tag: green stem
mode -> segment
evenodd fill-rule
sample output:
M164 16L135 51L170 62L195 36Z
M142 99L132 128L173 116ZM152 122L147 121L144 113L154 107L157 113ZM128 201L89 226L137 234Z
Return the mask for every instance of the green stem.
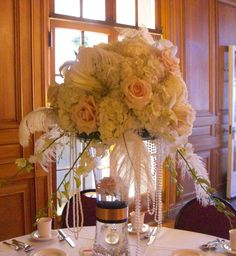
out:
M83 154L85 152L92 141L94 139L90 139L90 140L79 155L75 160L73 164L63 178L63 179L57 188L56 192L60 190L59 189L62 185L67 177L74 168L76 164Z
M39 153L44 153L47 149L51 147L51 145L53 145L58 139L62 138L65 134L66 133L62 133L59 137L55 138L52 142L48 144L46 148L45 148Z
M191 174L195 181L198 179L198 178L193 171L192 168L182 153L178 148L177 151L177 152L182 158L186 164ZM211 192L210 194L209 192L201 183L199 184L204 191L209 195L211 196Z
M64 176L63 179L57 188L55 192L52 193L49 199L49 201L53 200L53 197L54 199L57 195L57 191L58 192L60 188L63 184L67 177L74 168L76 164L86 150L87 150L93 139L91 138L87 144L79 155L75 160L73 164L68 171ZM46 212L49 208L50 206L51 208L51 205L48 204L48 206L42 210ZM53 205L52 205L53 208L55 206Z

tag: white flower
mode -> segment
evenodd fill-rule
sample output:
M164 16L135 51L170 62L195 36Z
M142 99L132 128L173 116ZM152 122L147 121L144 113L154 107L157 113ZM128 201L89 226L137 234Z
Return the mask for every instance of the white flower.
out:
M172 125L175 130L177 131L180 136L187 136L191 135L192 131L193 122L195 119L195 112L189 103L181 103L180 104L176 104L173 108L173 112L174 112L177 118L177 122Z
M126 105L118 98L118 99L110 97L105 97L99 106L98 117L99 122L98 129L99 133L100 131L102 141L108 142L120 137L124 132L126 130L126 126L128 121L128 109Z

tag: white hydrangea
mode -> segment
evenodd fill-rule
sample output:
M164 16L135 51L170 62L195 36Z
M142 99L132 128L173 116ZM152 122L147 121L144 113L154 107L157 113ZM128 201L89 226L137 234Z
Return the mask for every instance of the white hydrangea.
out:
M128 120L128 109L127 105L126 105L118 99L116 98L107 97L103 99L104 100L100 103L99 110L99 127L98 129L101 135L101 139L104 141L110 141L114 139L119 138L122 134L125 131Z

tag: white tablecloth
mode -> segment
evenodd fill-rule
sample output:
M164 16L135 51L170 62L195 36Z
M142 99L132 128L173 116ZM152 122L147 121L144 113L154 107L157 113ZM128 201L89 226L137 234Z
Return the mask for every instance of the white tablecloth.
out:
M147 240L142 240L141 243L142 251L142 255L147 256L171 256L174 251L178 249L198 249L199 251L199 246L209 241L213 241L216 237L203 234L179 230L168 228L163 227L157 237L155 241L152 245L146 246ZM95 231L95 227L84 227L80 233L78 240L75 240L73 234L66 229L63 230L75 241L76 247L74 248L70 247L66 241L59 241L57 238L53 240L47 241L35 241L31 240L30 235L21 236L17 238L18 240L30 243L34 246L35 250L30 253L26 253L22 251L17 252L13 249L2 243L0 243L0 256L19 256L26 255L30 256L36 251L42 248L58 248L63 250L67 252L69 256L79 256L79 249L82 247L90 247L92 248L94 240ZM131 256L135 255L136 241L136 235L129 235L129 240L130 252ZM223 250L211 251L206 252L205 256L216 255L227 255Z

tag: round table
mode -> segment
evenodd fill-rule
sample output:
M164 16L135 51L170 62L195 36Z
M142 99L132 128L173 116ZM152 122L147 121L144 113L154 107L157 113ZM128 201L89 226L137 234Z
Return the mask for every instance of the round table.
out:
M198 233L174 229L163 227L158 234L156 239L152 245L147 246L147 240L141 240L142 255L147 256L171 256L175 250L182 249L194 249L200 251L199 246L208 242L216 239L216 237ZM80 232L78 240L75 239L73 233L66 229L63 229L67 235L69 235L74 241L77 247L73 248L65 241L61 241L56 237L55 239L47 241L33 241L30 234L15 238L18 240L32 244L35 248L32 252L27 254L23 251L16 251L12 248L0 242L0 256L12 256L33 255L34 252L43 248L58 248L66 251L69 256L79 256L79 249L83 247L88 247L92 248L94 240L95 231L95 227L84 227ZM130 255L133 256L135 255L136 243L136 234L130 234L129 239ZM204 252L206 256L215 255L229 255L222 249L215 251L210 251ZM11 238L7 241L11 242Z

